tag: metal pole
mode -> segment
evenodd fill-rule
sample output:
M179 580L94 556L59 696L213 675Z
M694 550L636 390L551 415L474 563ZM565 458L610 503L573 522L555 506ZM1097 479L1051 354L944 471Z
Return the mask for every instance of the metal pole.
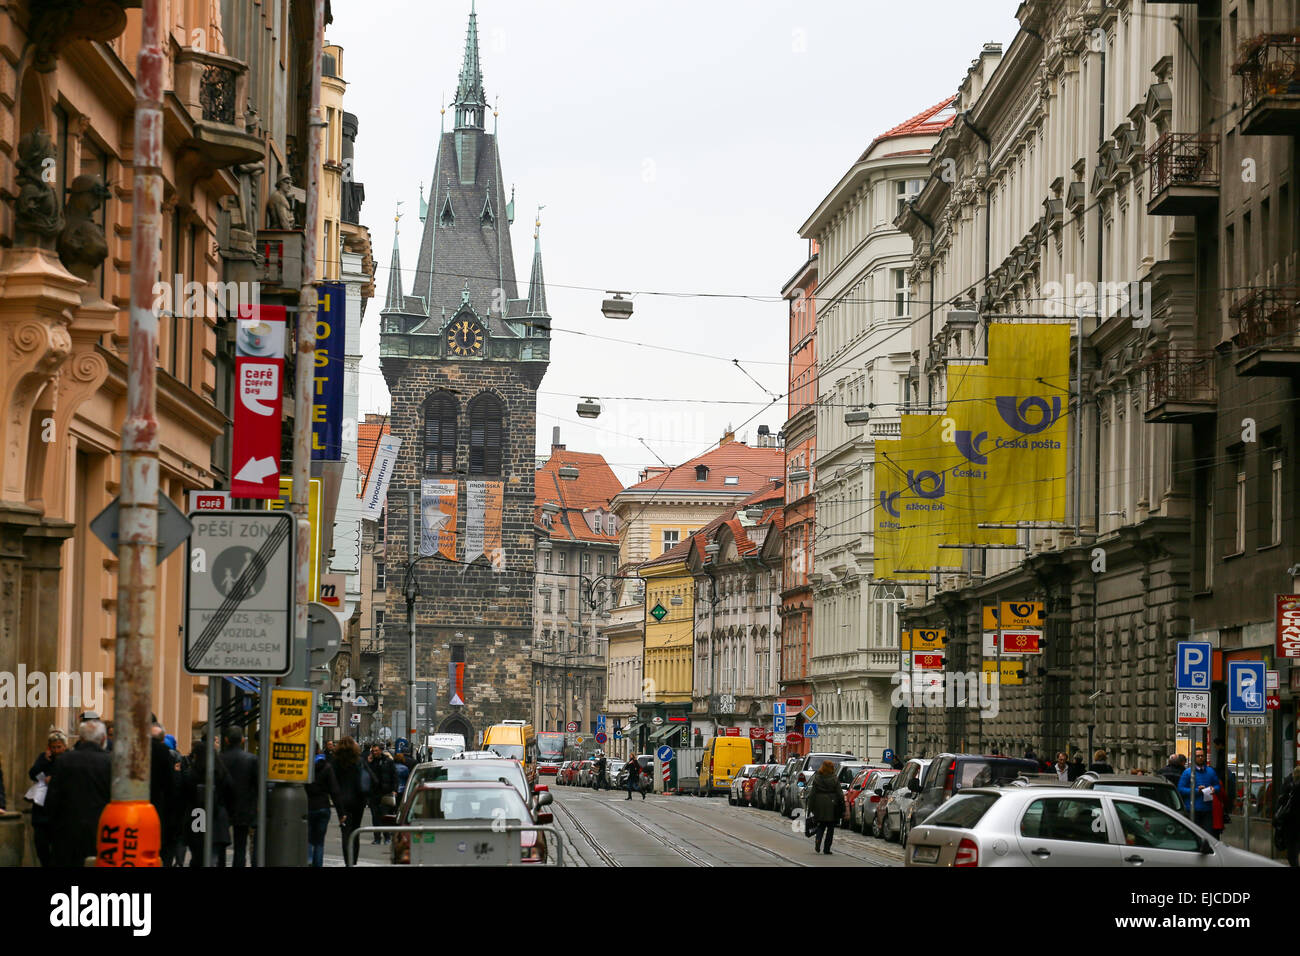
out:
M141 43L137 60L133 160L134 184L129 316L127 406L121 434L122 457L119 532L114 708L115 736L112 754L111 801L99 818L105 827L145 824L136 855L131 858L136 865L160 866L160 826L157 813L149 802L151 744L149 734L156 631L156 579L158 471L158 430L155 392L159 318L153 310L153 287L160 265L163 64L161 0L144 0L141 19Z
M412 744L416 738L412 729L415 725L416 707L416 630L415 607L417 588L415 580L414 562L416 557L416 493L414 489L407 489L407 573L406 590L408 645L408 681L407 702L408 716L407 725Z
M215 817L215 789L213 782L215 777L214 756L214 746L216 735L216 713L220 678L208 676L208 710L207 735L203 744L208 749L203 753L205 772L204 787L205 791L204 806L203 855L202 866L208 867L212 866L213 830L212 822Z
M1253 731L1248 725L1242 734L1245 765L1246 784L1243 790L1244 816L1244 825L1243 848L1250 853L1251 822L1252 774L1252 766L1250 760L1250 741ZM1209 749L1207 740L1206 755L1207 769L1209 765ZM1225 776L1227 775L1225 762Z
M263 677L259 682L259 707L258 758L258 793L254 866L266 866L266 855L265 857L268 812L267 790L268 782L270 703L272 680Z

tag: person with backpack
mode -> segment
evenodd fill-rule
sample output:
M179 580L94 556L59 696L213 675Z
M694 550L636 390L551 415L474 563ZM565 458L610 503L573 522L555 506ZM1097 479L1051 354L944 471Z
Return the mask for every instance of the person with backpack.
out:
M370 781L370 775L361 758L360 749L351 736L340 738L330 770L328 784L340 823L345 866L354 866L356 861L352 835L362 824Z
M397 774L393 760L383 749L379 743L373 743L363 768L371 776L367 786L367 801L371 810L372 826L383 826L383 816L396 806L397 782ZM391 842L391 834L376 834L371 844L375 845Z
M1275 848L1284 852L1291 867L1300 867L1300 766L1297 766L1283 783L1274 810L1273 819Z
M815 839L815 851L830 856L834 830L845 813L845 797L837 778L835 763L826 759L812 779L807 800L808 822L816 822L811 834Z

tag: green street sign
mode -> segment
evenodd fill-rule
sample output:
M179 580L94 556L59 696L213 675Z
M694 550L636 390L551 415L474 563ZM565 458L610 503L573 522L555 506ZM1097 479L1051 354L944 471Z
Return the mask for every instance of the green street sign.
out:
M651 609L650 614L655 618L657 622L661 622L668 612L662 605L657 603L653 609Z
M318 713L330 713L334 710L328 701L322 701L318 709Z

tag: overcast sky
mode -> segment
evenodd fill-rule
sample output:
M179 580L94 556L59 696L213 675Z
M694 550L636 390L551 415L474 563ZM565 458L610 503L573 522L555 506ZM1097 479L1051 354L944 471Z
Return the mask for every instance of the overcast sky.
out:
M602 453L626 484L658 456L674 466L714 446L729 423L753 444L758 424L781 429L787 405L763 406L786 391L787 313L778 291L807 257L797 229L874 136L953 93L985 41L1009 43L1016 29L1011 0L642 0L479 0L477 7L484 86L490 103L498 100L504 182L516 186L516 218L512 233L521 296L526 294L535 207L543 203L541 236L553 329L552 358L538 398L538 450L547 454L555 424L569 449ZM363 325L362 410L387 412L390 401L379 369L378 322L390 267L395 201L404 200L400 243L408 294L420 242L419 185L430 186L441 103L453 98L464 47L470 0L335 0L327 41L344 46L345 108L360 118L354 169L367 190L361 219L370 228L379 274ZM606 320L599 310L606 288L637 292L630 321ZM574 405L586 394L600 399L604 413L594 422L578 419ZM734 357L762 384L761 388L730 363Z

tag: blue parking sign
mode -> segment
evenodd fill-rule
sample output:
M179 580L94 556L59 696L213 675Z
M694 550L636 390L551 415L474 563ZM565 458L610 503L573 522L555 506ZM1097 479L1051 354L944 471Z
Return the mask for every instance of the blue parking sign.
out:
M786 732L786 724L787 718L784 716L774 716L773 723L774 721L773 731L776 733L781 733Z
M1266 698L1265 694L1266 668L1265 661L1229 661L1228 666L1228 714L1233 715L1266 714Z
M1211 644L1207 642L1179 642L1177 646L1176 689L1180 691L1209 691L1211 676Z

